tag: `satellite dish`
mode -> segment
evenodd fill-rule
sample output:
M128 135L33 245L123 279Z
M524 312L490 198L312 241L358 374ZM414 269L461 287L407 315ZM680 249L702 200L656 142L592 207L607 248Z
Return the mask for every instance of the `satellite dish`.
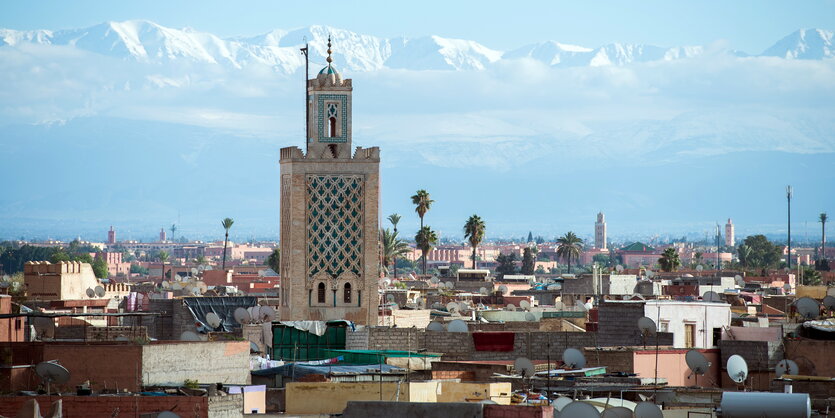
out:
M256 305L251 307L247 308L247 310L250 316L250 320L253 322L259 322L260 318L260 306Z
M513 304L511 303L506 305L506 310L511 311L516 311L516 306Z
M534 322L537 320L535 315L529 312L525 314L525 320L529 322Z
M453 289L454 288L454 284L450 281L446 281L448 282L445 282L445 288L449 289Z
M90 288L89 287L86 291L86 295L91 298L95 297L96 296L95 291L94 289Z
M206 321L209 326L213 329L217 328L221 325L222 321L220 317L215 313L214 312L210 312L206 314Z
M170 288L171 285L170 282L166 281L162 281L161 284L162 288L166 289Z
M181 283L177 281L171 284L171 289L174 290L179 290L183 289L183 287Z
M395 301L395 297L394 295L389 293L389 294L386 295L386 298L387 302L393 302Z
M35 367L35 372L47 385L47 394L51 394L50 385L53 383L60 384L64 384L68 382L70 377L70 374L68 370L56 362L50 361L45 361L37 364Z
M555 301L554 306L556 309L560 310L564 310L565 308L565 306L563 302L559 301Z
M627 408L622 406L617 406L619 407L614 407L605 409L601 415L602 418L633 418L633 411Z
M573 369L579 369L585 367L587 361L581 351L575 348L569 348L564 351L563 356L563 362L568 368Z
M470 310L470 308L468 304L464 302L459 302L458 305L458 311L465 311Z
M702 353L694 349L690 350L686 353L685 360L688 366L693 373L697 375L704 375L708 370L711 364Z
M651 270L646 270L646 272L645 273L647 278L651 278L655 276L655 272Z
M181 333L180 338L181 341L201 341L201 340L200 336L196 333L192 331L185 331Z
M787 293L791 291L791 285L788 283L787 283L783 285L784 292L785 291Z
M468 332L468 328L467 323L460 319L456 319L449 322L447 326L447 332L453 332L464 333Z
M653 294L653 282L646 280L641 280L634 285L633 293L640 294L644 296L648 296Z
M526 300L522 300L519 304L519 307L526 310L530 308L530 302Z
M49 317L33 317L31 320L36 332L36 334L40 339L47 338L54 338L55 328L55 323L53 318Z
M663 418L663 413L659 407L655 403L647 401L638 403L635 407L634 412L634 416L637 418Z
M250 323L251 319L250 313L245 308L239 307L234 312L234 317L236 321L240 324L246 324Z
M427 325L426 330L429 331L445 331L444 325L440 322L436 321L432 321Z
M586 306L582 301L578 299L579 300L575 301L574 305L579 311L583 311L584 312L588 310Z
M704 266L702 265L697 265L696 268L696 270L700 272L704 270Z
M532 377L535 373L535 368L532 362L528 359L524 357L518 357L514 362L514 368L516 373L520 374L524 377Z
M554 407L555 411L560 411L566 406L572 402L573 402L572 398L565 396L560 396L550 403Z
M735 275L734 277L736 285L740 287L745 287L745 282L742 276L738 275Z
M657 331L657 327L654 321L650 318L644 316L639 319L637 324L643 335L655 335Z
M263 322L271 322L275 320L276 314L275 310L272 307L268 306L262 306L260 310L262 312L260 312Z
M255 342L250 341L250 352L260 353L261 351L257 344L255 344Z
M616 264L615 270L620 273L621 272L625 269L624 268L622 265L618 264L617 266Z
M820 306L817 301L809 297L802 297L795 301L796 308L799 314L805 319L813 319L818 317L820 313Z
M556 291L561 290L561 285L559 284L552 284L550 285L549 285L545 288L549 291Z
M434 276L429 281L433 284L439 284L440 280L438 277Z
M779 362L775 367L775 375L777 379L784 375L799 375L799 367L797 363L793 361L788 359L784 359Z
M827 296L823 298L822 302L826 309L830 311L834 311L835 309L835 297L831 296L832 295L827 295Z
M744 358L736 354L731 356L728 360L726 365L727 369L728 376L735 382L739 384L743 383L747 377L748 372L748 368L747 363Z
M458 304L455 302L450 302L446 304L446 307L447 311L457 310L458 308Z
M200 296L201 294L201 290L199 287L195 286L194 286L190 288L190 292L195 296Z
M717 292L711 291L706 291L702 296L702 300L705 302L721 302L721 297Z
M499 293L502 295L506 294L508 290L507 286L503 285L500 285L498 289Z
M599 418L600 414L597 409L589 403L580 401L573 401L563 407L560 412L560 416L575 418Z
M198 281L194 283L195 288L198 288L201 294L206 292L208 290L208 286L205 282L201 281Z
M181 418L179 415L170 411L164 411L160 413L154 418Z
M482 295L489 295L489 292L487 288L486 287L482 287L479 289L479 293Z
M198 275L199 271L197 268L191 268L191 270L190 270L192 275Z

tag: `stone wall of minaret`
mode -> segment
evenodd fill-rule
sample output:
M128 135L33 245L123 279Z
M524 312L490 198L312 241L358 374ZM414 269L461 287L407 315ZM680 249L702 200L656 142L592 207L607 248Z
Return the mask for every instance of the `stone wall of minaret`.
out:
M602 212L597 214L597 220L595 224L595 248L600 249L606 249L607 245L607 228L605 220L605 216Z
M732 248L735 244L735 235L734 226L731 219L729 218L725 226L725 245Z

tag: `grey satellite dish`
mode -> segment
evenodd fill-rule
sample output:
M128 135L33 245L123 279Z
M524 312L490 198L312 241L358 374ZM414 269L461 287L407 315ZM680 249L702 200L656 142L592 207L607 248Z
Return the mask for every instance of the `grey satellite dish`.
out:
M260 353L261 351L257 344L254 342L250 341L250 352Z
M262 306L260 312L263 322L271 322L275 320L276 314L275 310L272 307L268 306Z
M447 312L448 311L457 310L458 308L458 304L455 302L448 302L446 305Z
M560 396L551 402L551 404L554 408L555 411L560 411L566 406L572 402L573 402L573 399L569 397L565 396Z
M706 291L702 296L702 300L705 302L721 302L721 297L717 292L711 291Z
M532 362L528 359L524 357L518 357L514 362L514 369L516 372L524 377L531 378L535 373L535 368Z
M782 286L784 287L782 287L785 292L788 293L791 291L791 285L788 283L787 283Z
M426 330L429 331L445 331L444 325L440 322L436 321L432 321L427 325Z
M51 394L50 387L51 383L60 384L64 384L68 382L70 377L69 371L61 365L51 361L45 361L37 364L35 367L35 372L47 385L47 394Z
M600 414L595 407L588 403L580 401L573 401L562 408L560 412L560 417L583 418L599 418Z
M537 320L535 315L529 312L525 314L525 320L529 322L534 322Z
M213 329L217 328L221 325L222 321L220 317L215 313L214 312L210 312L206 314L206 321L209 326Z
M479 293L482 295L489 295L489 292L487 288L486 287L482 287L479 289Z
M697 350L693 349L688 351L685 356L685 360L688 366L693 373L697 375L704 375L708 370L711 364L702 353Z
M468 332L468 327L467 323L460 319L456 319L449 322L447 326L447 331L450 332L464 333Z
M806 320L813 319L818 317L820 313L820 306L817 301L809 297L802 297L794 302L798 313Z
M784 375L799 375L799 367L797 363L793 361L788 359L784 359L779 362L775 367L775 375L777 379Z
M584 312L588 310L586 306L582 301L578 299L578 300L575 301L574 305L579 311L583 311Z
M516 311L516 307L515 305L511 303L512 304L507 304L505 309L509 311Z
M95 297L96 296L95 291L94 289L90 288L89 287L86 291L86 295L91 298Z
M441 303L437 302L436 302L431 305L432 309L438 310L443 308L444 307Z
M644 401L645 402L640 402L635 406L634 415L637 418L663 418L663 412L657 405L652 402Z
M742 276L738 275L735 275L734 277L736 285L740 287L745 287L745 282Z
M454 284L450 281L446 281L448 282L445 282L445 288L449 289L453 289L454 288Z
M234 312L234 317L236 321L240 324L247 324L251 322L251 317L249 312L245 308L239 307Z
M201 341L201 340L200 336L196 333L192 331L183 331L180 336L180 340L183 341Z
M647 317L641 317L637 324L643 335L656 335L657 329L655 322L651 318Z
M633 411L627 408L622 406L612 407L604 410L600 417L604 418L633 418Z
M502 295L506 294L508 290L507 286L503 285L500 285L498 289L499 293Z
M830 311L835 311L835 297L831 296L832 295L827 295L827 296L823 298L822 302L826 309Z
M179 415L170 411L164 411L158 414L157 414L155 418L181 418Z
M584 368L586 364L586 360L584 356L581 351L575 348L569 348L564 351L562 360L568 368L573 369L579 369Z
M395 296L392 294L387 294L386 297L387 302L394 302L395 300Z
M697 265L696 268L696 270L700 272L704 270L704 266L702 265Z
M55 323L53 318L49 317L31 317L32 325L34 326L37 337L41 339L46 338L54 338L55 330Z
M743 383L747 377L748 372L748 368L747 363L741 356L735 354L731 356L728 360L726 365L728 376L735 382L739 384Z
M549 291L556 291L561 290L561 285L559 284L550 284L552 285L548 285L546 289Z
M467 303L463 302L459 302L458 305L458 311L461 312L470 310L470 306Z
M618 264L617 266L616 264L615 270L620 273L621 272L625 269L624 268L622 265Z
M529 309L531 305L529 304L531 303L526 300L522 300L519 304L519 307L523 309Z

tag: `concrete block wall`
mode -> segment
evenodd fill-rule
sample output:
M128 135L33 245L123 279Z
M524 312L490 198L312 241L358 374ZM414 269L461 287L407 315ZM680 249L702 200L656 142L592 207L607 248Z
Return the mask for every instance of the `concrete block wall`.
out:
M783 352L781 343L778 341L752 341L730 340L723 340L719 342L719 347L721 351L722 365L722 369L726 371L726 365L729 357L736 354L742 356L747 362L749 371L755 371L762 372L773 371L777 363L783 359Z
M208 418L239 418L242 416L243 406L243 394L230 394L226 396L215 396L207 397L208 411Z
M352 332L349 327L346 332L346 350L369 350L369 328L363 327Z
M201 383L248 384L250 380L249 365L250 345L248 341L230 341L228 342L184 342L160 344L151 344L142 346L142 359L141 370L143 374L142 378L145 385L181 385L186 379L195 380Z
M604 347L621 346L656 345L656 336L648 336L644 339L637 325L638 320L644 316L644 303L640 302L624 303L604 301L600 304L598 314L598 341L599 345ZM673 333L657 333L658 344L662 346L673 346Z
M177 411L180 415L186 414L190 417L208 417L208 398L204 396L170 396L150 397L132 396L109 396L105 397L93 396L0 396L0 416L15 416L25 403L32 399L37 401L43 414L50 410L52 403L60 399L62 403L63 417L101 417L122 416L131 417L173 410Z

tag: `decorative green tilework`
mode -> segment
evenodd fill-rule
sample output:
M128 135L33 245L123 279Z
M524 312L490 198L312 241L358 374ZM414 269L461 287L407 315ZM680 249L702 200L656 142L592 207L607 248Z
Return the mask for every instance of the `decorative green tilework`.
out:
M345 271L361 276L362 254L363 198L363 177L355 175L307 175L307 247L308 279L323 271L331 277L337 277Z
M326 143L346 143L348 139L347 95L329 94L321 94L317 96L317 127L319 142ZM326 115L326 111L330 112L332 110L329 105L327 110L324 101L339 101L338 109L340 128L340 135L336 137L326 137L326 130L325 121L330 115Z

